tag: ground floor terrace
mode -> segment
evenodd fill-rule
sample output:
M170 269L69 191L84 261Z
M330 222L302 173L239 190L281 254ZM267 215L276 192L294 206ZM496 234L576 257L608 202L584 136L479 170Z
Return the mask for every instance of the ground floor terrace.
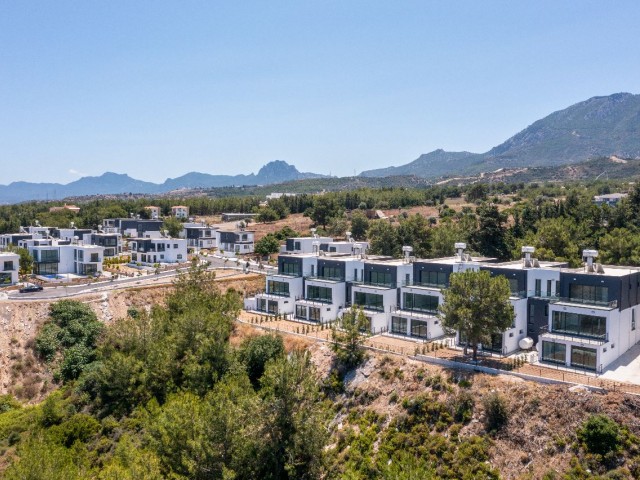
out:
M561 366L540 364L529 360L537 357L534 351L510 356L492 355L488 352L479 356L478 362L473 362L470 355L464 355L462 348L457 347L453 338L444 338L418 342L414 339L386 333L368 336L364 339L364 346L372 350L417 358L430 358L452 365L459 364L469 366L469 364L493 368L509 374L519 374L531 380L561 382L630 393L640 394L640 375L630 374L627 369L635 364L640 370L640 348L636 351L631 351L636 357L626 359L623 367L627 367L624 381L620 381L607 370L603 375L581 369L573 369ZM254 312L243 311L237 320L261 330L301 336L314 341L327 342L331 341L331 324L320 324L302 323L298 321L280 319L270 315L261 315Z

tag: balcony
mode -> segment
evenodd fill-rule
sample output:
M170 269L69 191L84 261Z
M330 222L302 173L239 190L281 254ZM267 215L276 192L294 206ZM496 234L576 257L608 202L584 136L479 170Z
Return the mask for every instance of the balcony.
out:
M309 275L304 277L306 280L317 281L325 281L335 283L341 283L345 282L345 278L343 277L320 276L315 276Z
M409 281L411 282L405 282L400 286L415 287L419 287L437 289L441 290L444 289L448 288L448 284L438 283L434 283L414 281Z
M329 299L311 298L300 297L296 297L295 300L297 302L303 302L308 304L319 305L323 306L326 305L331 305L333 300Z
M609 342L608 333L600 334L588 334L571 331L557 330L548 331L548 326L540 327L540 338L546 340L551 340L570 341L582 344L595 345L602 345Z
M578 298L572 297L552 297L552 303L573 304L571 305L589 306L602 307L606 309L612 310L617 308L618 304L617 300L607 301L603 301L591 299Z
M397 282L379 283L367 281L354 281L353 284L355 286L370 287L386 289L393 289L397 288Z

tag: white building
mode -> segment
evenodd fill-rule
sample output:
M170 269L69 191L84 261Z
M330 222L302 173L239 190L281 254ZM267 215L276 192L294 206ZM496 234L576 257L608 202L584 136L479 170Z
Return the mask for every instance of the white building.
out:
M584 267L575 269L563 269L560 273L558 296L550 303L547 321L547 331L541 334L538 349L541 362L602 372L606 367L640 341L640 333L637 326L637 321L640 311L640 270L635 268L603 265L595 263L598 251L586 250L582 253L586 260Z
M188 206L178 205L180 206L175 206L171 207L172 215L176 217L177 218L181 218L185 219L189 217L189 208Z
M183 263L187 261L187 243L186 239L176 238L134 238L129 240L129 246L131 254L131 262L149 266L156 264L173 263Z
M16 284L19 278L19 260L20 258L18 254L9 252L0 252L0 287Z
M161 211L160 207L154 206L148 206L144 207L144 209L149 212L149 218L155 220L155 219L159 219L161 216Z
M46 245L37 245L29 246L28 249L34 260L33 269L33 273L37 275L62 275L67 274L88 275L99 275L103 270L104 247L89 245L83 245L81 242L77 244L62 244L54 242L52 244Z
M216 238L218 249L227 252L232 252L235 254L250 254L254 252L254 247L255 231L239 229L231 231L225 230L215 230Z
M180 234L180 238L185 238L187 241L187 247L196 251L203 249L213 249L217 248L218 242L217 227L213 227L204 223L184 223L182 232Z

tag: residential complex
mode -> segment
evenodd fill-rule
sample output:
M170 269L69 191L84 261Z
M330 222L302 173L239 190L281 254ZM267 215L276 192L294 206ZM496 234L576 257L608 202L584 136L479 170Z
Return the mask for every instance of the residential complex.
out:
M308 237L299 239L289 239L278 259L278 272L267 275L265 291L245 300L245 309L270 314L280 314L302 321L327 323L341 317L345 311L356 306L362 309L369 323L368 328L372 333L385 333L424 341L443 337L448 333L442 327L438 309L451 274L468 270L486 270L493 276L501 275L509 280L511 291L510 301L516 314L513 324L502 333L494 336L489 344L479 346L483 350L505 355L536 345L541 361L576 368L601 371L640 340L636 324L638 305L640 301L640 270L626 267L604 266L594 262L598 252L585 250L585 267L576 269L568 267L567 263L540 261L533 257L533 247L523 247L523 257L520 261L500 262L490 258L473 258L465 252L466 244L456 244L457 253L454 257L434 259L416 259L411 256L411 247L404 247L405 257L401 259L367 255L365 245L351 241L351 251L339 251L341 242L333 242L331 238ZM464 345L466 340L456 331L455 338L458 345Z

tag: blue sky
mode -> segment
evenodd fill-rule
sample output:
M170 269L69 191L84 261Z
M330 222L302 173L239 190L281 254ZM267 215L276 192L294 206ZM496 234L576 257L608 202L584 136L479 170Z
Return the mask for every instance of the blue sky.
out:
M437 148L484 152L545 115L588 98L624 91L640 94L640 42L637 34L640 23L640 4L636 1L395 1L145 2L141 1L71 2L0 2L0 185L19 180L68 182L83 176L113 171L156 182L192 171L220 174L254 173L265 163L278 158L297 165L298 170L345 176L367 169L403 164Z

